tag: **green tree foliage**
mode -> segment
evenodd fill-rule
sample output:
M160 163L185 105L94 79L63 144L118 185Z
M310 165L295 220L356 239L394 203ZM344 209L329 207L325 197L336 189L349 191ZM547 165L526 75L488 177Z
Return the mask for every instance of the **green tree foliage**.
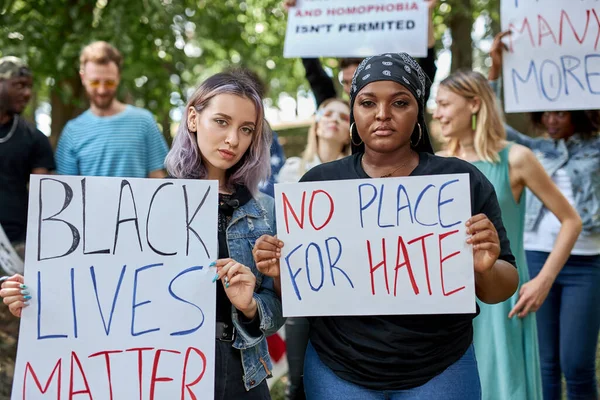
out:
M79 64L78 59L81 48L94 40L106 40L121 50L125 57L120 97L126 101L149 109L156 115L166 134L170 123L169 112L176 106L184 105L185 92L210 74L234 66L247 66L256 71L268 84L271 97L282 91L294 93L303 82L303 69L298 60L283 59L282 54L286 25L286 17L279 0L195 0L96 0L13 0L0 4L0 47L2 55L12 54L26 58L34 72L36 80L36 89L42 98L49 100L52 106L52 135L54 142L66 121L81 112L87 105L78 75Z

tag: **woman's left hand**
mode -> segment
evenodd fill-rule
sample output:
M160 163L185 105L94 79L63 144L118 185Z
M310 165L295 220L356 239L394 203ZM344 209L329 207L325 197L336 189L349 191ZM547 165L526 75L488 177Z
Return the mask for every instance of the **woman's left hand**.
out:
M519 291L519 299L507 317L511 318L516 315L520 318L524 318L531 312L536 312L541 306L547 297L553 283L553 280L545 279L539 276L522 285Z
M234 307L245 315L249 319L253 319L257 311L257 306L256 301L253 296L256 282L256 277L248 267L230 258L225 259L216 260L217 274L213 280L220 280L225 288L225 292Z
M479 214L472 217L466 222L467 232L470 236L467 240L468 243L473 245L473 251L474 269L476 273L485 273L491 270L500 255L500 241L495 227L485 214Z

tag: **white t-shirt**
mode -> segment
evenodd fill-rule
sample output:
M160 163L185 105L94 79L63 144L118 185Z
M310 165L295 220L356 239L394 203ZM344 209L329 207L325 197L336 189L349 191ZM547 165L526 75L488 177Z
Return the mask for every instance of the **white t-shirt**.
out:
M524 236L524 250L548 252L552 251L558 234L561 227L561 223L553 213L545 208L542 211L542 217L535 231L525 231ZM595 255L600 254L600 234L582 234L579 237L571 253L574 255ZM552 180L571 205L574 205L574 198L572 188L571 180L565 169L561 168L552 176Z
M277 183L294 183L298 182L305 173L312 168L322 163L318 156L316 154L311 162L304 162L302 158L298 157L292 157L287 159L284 165L280 170L278 176Z

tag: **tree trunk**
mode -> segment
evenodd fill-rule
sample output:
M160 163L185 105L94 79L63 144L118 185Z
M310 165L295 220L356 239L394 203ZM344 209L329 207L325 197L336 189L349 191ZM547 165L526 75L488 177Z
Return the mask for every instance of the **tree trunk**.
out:
M451 5L452 7L452 12L449 18L448 24L452 37L451 51L452 55L451 72L455 71L462 68L471 69L473 61L473 46L471 34L473 23L471 0L454 0Z
M53 147L56 147L63 129L67 122L78 115L83 111L82 102L84 95L84 90L78 77L74 77L62 82L62 84L57 83L51 90L50 94L51 114L51 132L50 141ZM70 102L65 103L60 94L61 89L71 92Z
M173 138L171 135L171 121L168 109L167 111L162 112L161 121L162 133L166 140L169 147L170 148L172 144Z

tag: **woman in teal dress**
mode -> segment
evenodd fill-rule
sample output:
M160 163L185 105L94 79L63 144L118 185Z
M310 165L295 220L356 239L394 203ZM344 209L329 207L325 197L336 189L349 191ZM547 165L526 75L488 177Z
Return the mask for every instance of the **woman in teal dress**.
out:
M542 400L542 391L536 322L533 314L545 300L554 280L565 263L581 230L581 221L577 213L552 181L529 148L507 142L506 135L493 92L485 78L477 72L456 72L441 82L436 99L437 108L433 116L440 122L441 132L448 144L441 155L457 157L471 162L481 170L495 187L512 252L516 258L520 280L520 287L517 293L505 302L494 305L479 303L480 314L474 321L474 342L481 382L483 399L514 400ZM530 280L523 244L526 188L531 190L544 204L561 221L561 229L551 254L539 275Z

